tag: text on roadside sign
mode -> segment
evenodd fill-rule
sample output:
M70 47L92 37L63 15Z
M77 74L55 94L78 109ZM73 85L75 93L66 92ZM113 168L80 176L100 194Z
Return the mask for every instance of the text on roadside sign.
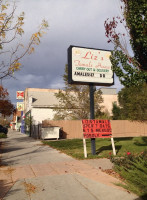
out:
M111 127L110 120L82 120L83 132L84 139L85 138L99 138L97 137L104 138L110 138L112 136L112 132Z

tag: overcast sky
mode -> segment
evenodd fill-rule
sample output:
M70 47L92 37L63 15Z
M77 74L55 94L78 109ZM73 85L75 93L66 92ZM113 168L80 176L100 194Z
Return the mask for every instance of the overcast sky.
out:
M62 76L64 73L65 64L67 64L67 50L70 45L74 45L94 48L111 50L114 49L112 45L107 43L107 38L105 37L104 22L107 18L111 18L120 14L119 9L119 0L28 0L30 1L23 0L19 0L17 3L17 12L19 13L23 11L25 12L25 22L24 29L25 33L24 38L24 43L26 43L29 39L32 33L34 33L43 19L47 20L49 24L49 28L47 32L42 39L40 45L35 48L35 53L30 56L26 56L22 61L22 65L23 67L20 71L15 73L16 79L11 79L3 80L3 86L8 89L12 103L16 103L16 91L24 91L26 87L33 88L47 88L62 89L64 86ZM119 81L115 78L115 85L112 87L120 89L120 85Z

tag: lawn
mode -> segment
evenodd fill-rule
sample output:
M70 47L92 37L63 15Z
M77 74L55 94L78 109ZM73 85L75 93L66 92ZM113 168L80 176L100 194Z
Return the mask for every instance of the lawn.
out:
M146 150L147 148L147 137L134 137L130 138L114 138L115 145L116 151L116 156L121 157L127 154L127 152L131 152L131 154L138 154ZM43 143L63 152L75 158L80 159L84 159L83 146L83 140L81 139L70 139L68 140L62 140L54 141L48 140L43 141ZM92 155L91 152L91 143L90 139L86 139L86 144L87 148L88 158L107 158L111 156L109 155L113 155L112 147L111 143L111 139L103 138L97 138L96 141L96 155Z

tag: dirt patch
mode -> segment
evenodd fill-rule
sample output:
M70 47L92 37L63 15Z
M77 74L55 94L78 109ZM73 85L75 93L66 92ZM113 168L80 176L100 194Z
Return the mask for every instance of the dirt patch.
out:
M15 171L15 169L10 167L7 168L7 169L3 171L6 175L10 175L14 172L12 171Z
M23 182L23 184L25 188L26 193L30 196L31 194L36 192L37 190L37 186L34 185L30 183Z
M126 180L122 177L116 172L112 169L105 169L107 170L102 170L102 172L104 172L109 175L113 176L115 178L121 180L119 181L123 181Z

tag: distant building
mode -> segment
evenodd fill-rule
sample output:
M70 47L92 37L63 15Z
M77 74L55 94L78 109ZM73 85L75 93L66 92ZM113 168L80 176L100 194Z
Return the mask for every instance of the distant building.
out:
M52 120L54 117L55 112L54 109L54 105L56 104L57 106L59 102L58 100L55 96L55 93L58 93L59 90L57 89L49 89L31 88L27 88L25 89L24 98L24 113L27 117L27 115L31 115L34 124L42 123L42 121L48 119L48 120ZM101 88L102 94L104 101L102 105L104 106L104 111L108 111L110 114L111 116L112 112L112 103L115 102L117 103L117 96L116 89L112 88Z
M108 111L110 115L112 115L112 111L113 103L119 104L118 103L118 97L116 88L103 88L99 89L102 91L102 96L104 101L101 105L105 106L104 107L104 111L106 112Z
M21 111L18 111L16 108L16 110L13 114L13 118L11 122L11 129L15 130L19 130L20 129L21 121Z
M26 115L30 113L33 119L33 121L35 124L42 123L42 119L43 120L47 119L52 120L54 117L55 112L53 111L54 107L54 104L58 104L58 101L54 94L58 92L60 90L56 89L49 89L31 88L27 88L25 89L24 100L24 114Z

